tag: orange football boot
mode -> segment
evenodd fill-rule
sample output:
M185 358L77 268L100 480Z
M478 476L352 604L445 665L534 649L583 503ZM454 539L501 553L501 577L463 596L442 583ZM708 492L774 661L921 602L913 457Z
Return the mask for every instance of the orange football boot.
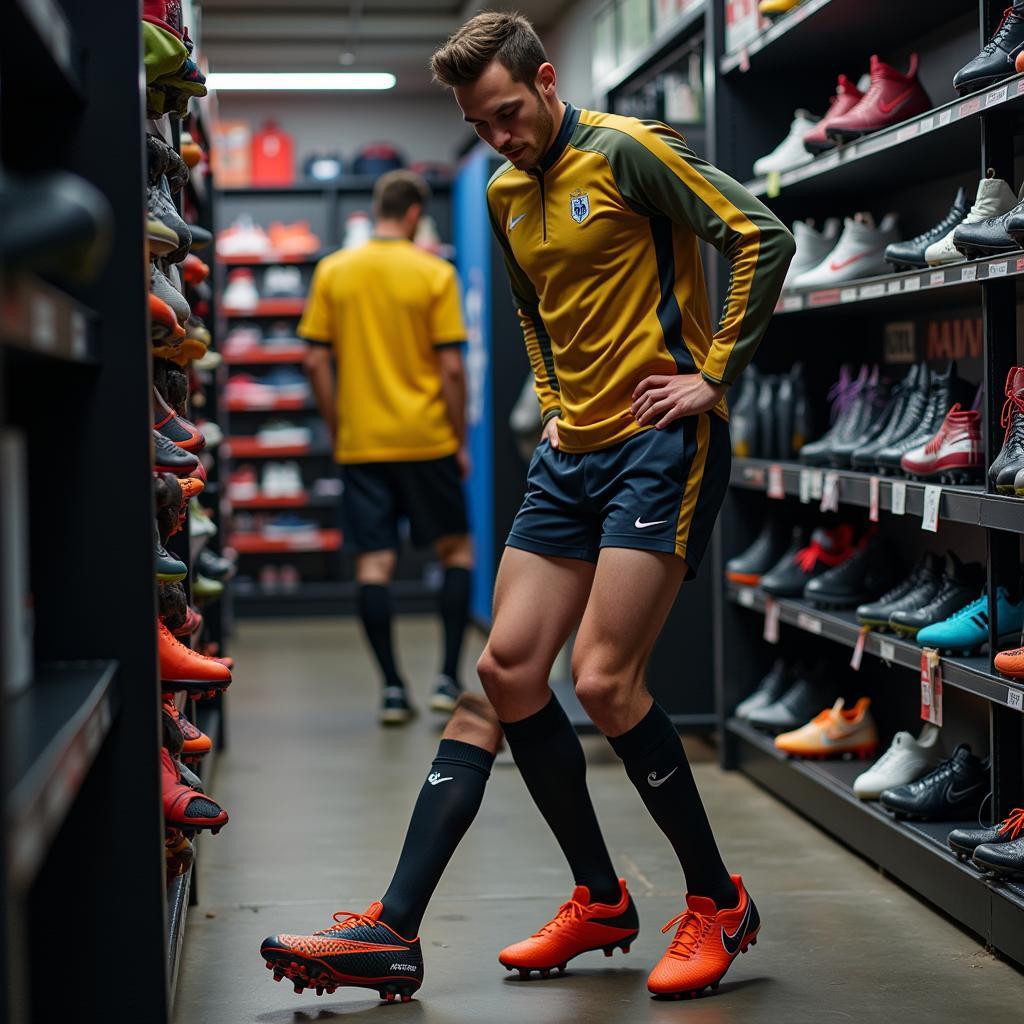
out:
M732 875L732 879L741 895L735 908L719 911L714 901L708 897L686 894L687 909L666 924L663 933L676 926L676 932L665 954L648 977L648 989L653 995L671 998L696 997L707 987L716 989L737 955L756 943L760 925L758 912L739 875Z
M518 969L521 977L528 977L534 969L546 978L552 970L564 971L569 960L583 953L602 949L607 957L612 956L614 948L618 947L627 954L638 933L638 916L624 881L619 879L620 899L616 905L591 903L589 889L585 886L576 886L569 901L562 905L555 917L530 938L505 948L499 955L499 962L509 970Z
M185 328L179 324L176 315L169 305L153 293L148 293L151 342L158 343L172 343L179 341L185 337Z
M212 740L180 712L172 694L166 694L162 704L163 708L177 724L181 731L184 740L181 752L182 757L194 759L204 756L212 750Z
M875 724L870 713L870 699L862 696L852 710L845 709L843 699L839 698L833 707L823 711L808 723L796 730L781 734L775 738L775 747L793 756L823 758L840 754L851 753L863 758L875 755L878 745L878 736Z
M194 697L211 696L226 688L232 681L231 672L226 666L191 649L176 639L162 622L158 622L158 649L162 689L174 691L182 690Z
M183 280L190 284L198 284L203 282L209 277L210 269L208 265L196 255L189 253L185 258L181 266Z
M1014 678L1024 678L1024 646L1019 648L1002 651L996 654L994 664L996 671L1006 676Z

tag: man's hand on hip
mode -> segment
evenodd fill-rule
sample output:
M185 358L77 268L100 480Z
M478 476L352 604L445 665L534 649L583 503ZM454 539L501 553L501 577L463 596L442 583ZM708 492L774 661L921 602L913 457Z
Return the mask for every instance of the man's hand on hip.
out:
M544 426L540 441L548 440L552 449L558 449L560 445L557 426L559 421L559 416L553 416Z
M709 411L716 406L727 390L727 385L714 385L698 373L674 375L654 375L643 380L634 390L631 411L639 425L662 429L676 420Z

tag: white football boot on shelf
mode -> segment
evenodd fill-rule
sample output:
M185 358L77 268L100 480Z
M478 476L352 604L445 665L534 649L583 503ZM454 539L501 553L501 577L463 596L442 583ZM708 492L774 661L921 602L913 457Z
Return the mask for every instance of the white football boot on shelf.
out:
M850 281L890 272L884 257L885 249L889 244L900 240L897 215L889 212L877 227L870 213L858 213L854 218L846 218L843 231L834 249L818 264L794 279L791 286L795 288L830 288Z
M796 253L790 265L784 284L784 289L791 288L799 276L816 267L834 250L840 236L841 222L839 218L828 218L820 232L814 227L814 220L793 222L793 232L796 243Z
M816 125L820 119L801 109L796 111L787 137L772 152L756 160L753 168L755 176L764 177L773 172L783 172L803 165L813 160L814 156L804 146L803 139Z
M975 202L962 224L975 224L992 217L1000 216L1018 203L1018 198L1006 181L994 177L994 172L990 171L990 175L980 181ZM953 243L954 228L945 237L929 246L925 252L925 259L929 266L938 266L966 261L964 255L956 249Z
M940 732L939 727L927 722L916 740L909 732L901 731L896 734L888 750L868 769L856 778L853 785L854 792L861 800L877 799L884 790L907 784L921 778L937 763L937 743Z

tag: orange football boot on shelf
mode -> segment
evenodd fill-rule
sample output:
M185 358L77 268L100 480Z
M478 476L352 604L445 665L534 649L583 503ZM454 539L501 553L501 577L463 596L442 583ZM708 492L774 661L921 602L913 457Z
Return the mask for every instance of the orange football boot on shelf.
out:
M175 313L167 303L153 293L148 293L150 324L150 337L154 345L166 345L171 346L185 337L185 328L179 324Z
M190 169L195 167L203 158L203 151L200 145L194 141L190 133L184 131L181 136L180 145L180 154L186 165Z
M210 273L210 268L206 263L193 253L189 253L185 258L181 268L182 276L185 282L193 285L201 283L209 277Z
M184 691L193 697L212 696L229 686L233 678L226 666L191 649L174 637L162 622L158 622L158 648L161 683L163 690Z
M208 796L193 789L182 782L181 772L166 748L160 748L162 787L162 798L166 828L185 830L209 829L216 835L228 820L228 813Z
M153 393L153 428L183 449L196 454L205 447L205 439L201 431L194 424L179 416L166 402L155 387Z
M568 961L581 954L601 949L609 958L617 946L627 954L638 933L638 916L624 881L619 879L620 899L615 905L590 902L590 892L586 886L576 886L569 901L562 905L555 917L530 938L505 948L499 955L499 962L509 970L518 970L521 977L528 977L534 969L546 977L553 970L565 971Z
M172 693L164 694L163 708L176 723L181 731L184 740L181 752L182 758L197 759L209 753L212 748L212 740L188 719L177 707L177 703Z
M781 734L774 739L777 748L790 755L801 757L823 758L848 753L864 758L875 755L878 745L878 736L876 727L870 712L870 698L862 697L857 702L853 709L846 709L842 698L838 699L833 707L823 711L808 723L796 730Z
M713 900L707 897L686 894L687 909L666 924L663 933L676 926L676 932L665 954L648 977L648 989L653 995L670 998L696 997L706 988L716 989L738 954L747 952L748 947L756 944L760 921L756 907L746 891L741 876L733 874L732 878L741 896L735 909L719 910Z
M997 653L994 660L994 666L997 672L1012 678L1024 679L1024 646Z

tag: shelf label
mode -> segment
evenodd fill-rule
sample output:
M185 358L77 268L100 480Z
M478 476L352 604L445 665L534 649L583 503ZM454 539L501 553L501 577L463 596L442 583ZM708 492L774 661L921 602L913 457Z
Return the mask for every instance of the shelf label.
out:
M896 139L899 144L918 136L920 129L919 123L915 122L897 131Z
M988 265L988 277L990 278L1006 276L1009 270L1009 263L1004 261Z
M766 196L769 198L777 198L781 192L781 176L779 171L773 171L768 173L765 180Z
M777 464L772 464L769 468L768 478L767 497L774 499L785 499L785 492L784 479L782 466Z
M900 278L887 282L885 289L887 295L897 294L901 292L903 286L903 282Z
M971 282L977 280L977 266L972 265L970 266L966 266L961 269L961 282Z
M942 487L935 485L926 485L924 491L924 505L921 528L924 530L936 533L938 529L939 510L941 499Z
M892 514L901 516L905 514L906 508L906 502L907 486L905 481L894 480L891 487L891 508Z
M921 694L921 718L941 727L943 723L943 688L939 655L937 649L925 648L921 654L921 670L920 674Z
M871 476L869 483L869 520L872 522L878 522L880 518L879 514L880 496L880 479L876 476Z
M958 118L967 117L980 111L982 107L982 101L981 97L975 97L965 102L960 104L957 114Z
M985 106L988 107L1000 104L1006 101L1008 94L1008 86L1005 85L1000 88L987 93L985 97Z
M886 294L886 287L885 282L862 286L860 289L860 298L867 299L882 297Z
M1007 706L1018 711L1024 710L1024 691L1012 687L1008 687L1007 702Z
M811 471L806 469L801 469L799 477L799 499L802 504L808 504L811 499Z
M945 271L938 271L936 272L932 272L929 277L929 287L938 287L944 285L945 281Z
M839 473L830 471L824 474L824 482L820 508L821 512L834 511L838 511L839 507L839 492L840 478Z
M799 311L803 309L803 296L798 294L785 294L782 298L780 305L782 312L788 312Z
M919 122L921 135L935 129L935 116L929 116L924 118Z
M952 109L947 109L939 112L937 117L938 127L944 127L950 123L952 119Z
M857 288L846 288L840 290L839 301L843 303L853 302L857 301L858 293Z
M822 498L824 486L823 481L823 472L820 470L810 470L810 492L812 500L819 500Z
M822 631L822 623L820 619L804 612L799 612L796 623L799 628L807 632L820 635Z
M895 646L891 641L879 640L879 655L880 659L889 664L895 663Z
M771 598L766 598L763 638L767 643L777 644L779 640L780 608L777 601Z
M903 283L903 290L906 292L916 291L920 290L921 284L921 277L915 275L905 279Z
M862 661L867 635L869 628L865 626L859 630L857 640L852 653L850 664L851 669L855 671L859 671Z
M754 589L749 587L745 587L738 590L738 602L742 607L749 608L754 608L756 595Z

